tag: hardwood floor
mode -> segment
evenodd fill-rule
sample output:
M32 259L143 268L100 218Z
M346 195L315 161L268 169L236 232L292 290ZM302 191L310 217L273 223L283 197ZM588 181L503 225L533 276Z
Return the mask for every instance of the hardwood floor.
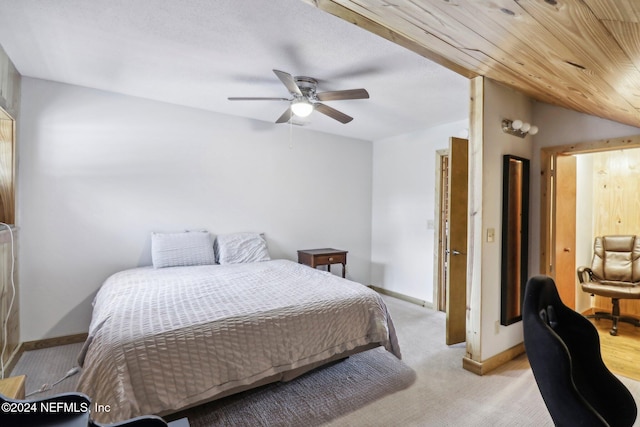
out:
M600 336L602 357L604 362L611 371L620 375L640 381L640 328L624 322L619 322L618 327L618 336L611 336L609 333L612 323L610 320L604 319L598 320L590 319L598 330Z

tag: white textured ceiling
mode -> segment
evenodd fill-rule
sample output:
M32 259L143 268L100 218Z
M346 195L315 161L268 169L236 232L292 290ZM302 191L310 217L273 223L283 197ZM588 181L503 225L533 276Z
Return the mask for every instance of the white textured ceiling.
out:
M355 118L351 123L342 124L317 112L313 113L306 128L368 140L375 140L467 118L469 105L468 80L410 51L297 0L0 0L0 42L22 75L110 91L266 121L273 123L289 105L284 101L227 101L228 96L289 97L288 91L273 73L273 68L319 80L318 92L365 87L371 99L332 101L327 104Z

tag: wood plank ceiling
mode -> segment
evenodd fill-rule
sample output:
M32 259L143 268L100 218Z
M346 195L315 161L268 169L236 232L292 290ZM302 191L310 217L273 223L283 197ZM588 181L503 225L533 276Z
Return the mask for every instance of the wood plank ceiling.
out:
M323 10L380 35L469 78L482 75L516 89L534 99L634 126L640 126L640 0L302 0Z

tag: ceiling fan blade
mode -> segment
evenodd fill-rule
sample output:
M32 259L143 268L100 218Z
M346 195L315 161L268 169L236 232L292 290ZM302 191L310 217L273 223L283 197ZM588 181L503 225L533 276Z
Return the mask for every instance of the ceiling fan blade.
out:
M353 118L333 108L321 103L314 103L315 110L332 118L339 121L344 124L348 123L353 120Z
M273 71L276 75L282 82L286 86L290 93L299 95L303 95L300 89L296 83L294 78L290 74L283 71L273 69Z
M274 123L285 123L289 121L292 118L293 114L293 113L290 107L277 119L278 120Z
M316 94L317 99L321 101L346 100L351 99L369 99L369 94L366 90L361 88L362 89L356 89L336 91L321 92Z
M239 101L237 100L243 101L247 101L247 100L251 101L258 100L270 100L285 101L289 101L291 100L287 98L271 97L228 97L228 100L235 101Z

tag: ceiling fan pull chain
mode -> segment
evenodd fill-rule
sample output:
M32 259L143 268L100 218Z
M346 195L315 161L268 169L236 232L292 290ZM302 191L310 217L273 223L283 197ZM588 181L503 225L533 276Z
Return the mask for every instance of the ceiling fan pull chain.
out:
M293 118L292 116L289 120L289 149L293 149L293 141L292 137L293 127Z

